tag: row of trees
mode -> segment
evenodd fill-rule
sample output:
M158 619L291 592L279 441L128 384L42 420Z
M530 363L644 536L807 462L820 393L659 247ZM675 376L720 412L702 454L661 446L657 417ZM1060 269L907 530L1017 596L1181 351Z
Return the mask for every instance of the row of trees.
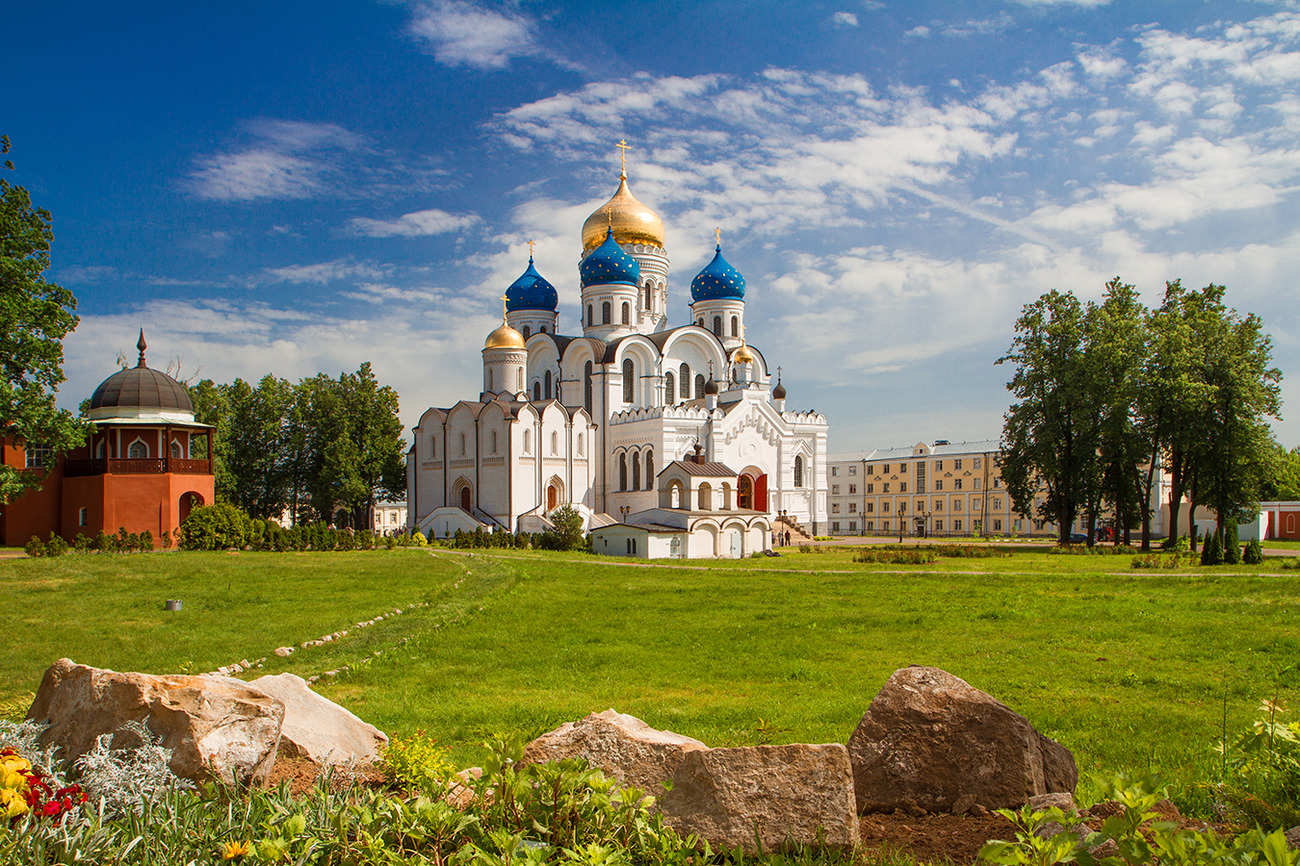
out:
M197 420L217 427L214 451L217 498L235 505L257 519L272 519L288 510L294 522L331 521L341 508L349 516L340 524L356 528L369 528L373 505L380 500L405 496L404 444L395 389L378 384L368 361L355 373L345 373L335 379L322 374L294 383L268 375L255 385L239 379L221 386L205 379L190 388Z
M1001 473L1016 509L1057 525L1064 544L1078 515L1085 515L1091 539L1102 511L1110 509L1127 542L1130 530L1140 525L1144 550L1150 546L1150 495L1157 467L1162 465L1171 482L1169 534L1175 540L1182 499L1213 508L1218 516L1216 537L1222 545L1224 528L1239 519L1254 515L1260 498L1276 480L1280 450L1265 419L1278 416L1280 371L1272 366L1272 343L1257 315L1241 315L1224 303L1225 288L1214 284L1191 292L1178 281L1167 283L1161 306L1150 310L1142 304L1135 288L1117 277L1108 283L1101 303L1081 303L1072 293L1048 292L1023 309L1009 353L997 362L1016 365L1009 387L1017 400L1005 416Z

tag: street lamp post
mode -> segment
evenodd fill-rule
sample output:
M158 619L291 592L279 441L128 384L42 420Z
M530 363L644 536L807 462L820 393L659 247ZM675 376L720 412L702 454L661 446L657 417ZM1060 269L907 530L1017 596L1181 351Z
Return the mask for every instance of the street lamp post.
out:
M905 515L907 511L906 502L900 502L898 506L899 522L899 542L901 545L905 533L906 519Z
M632 510L630 506L624 505L619 508L619 511L622 517L622 522L626 523L627 516L630 512Z

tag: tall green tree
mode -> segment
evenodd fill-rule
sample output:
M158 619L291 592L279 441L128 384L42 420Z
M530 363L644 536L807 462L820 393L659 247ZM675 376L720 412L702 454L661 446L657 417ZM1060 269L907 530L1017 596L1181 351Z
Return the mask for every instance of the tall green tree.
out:
M1042 520L1057 524L1059 543L1067 544L1071 528L1082 507L1095 495L1098 476L1098 420L1088 365L1084 306L1073 295L1052 290L1025 307L1016 324L1016 333L1009 353L995 363L1013 363L1016 369L1007 387L1017 399L1004 417L1001 474L1016 510L1026 514L1037 512ZM1036 494L1043 488L1047 494L1035 510Z
M1134 286L1117 277L1107 283L1103 302L1099 305L1089 304L1086 315L1086 361L1097 434L1097 452L1100 476L1092 502L1104 503L1114 516L1115 543L1128 542L1130 530L1142 520L1147 509L1139 467L1145 458L1145 449L1138 421L1138 399L1148 341L1147 312ZM1097 520L1097 507L1089 511L1089 537L1094 539Z
M1279 444L1275 444L1271 462L1273 469L1272 476L1265 480L1261 492L1261 499L1276 501L1300 501L1300 446L1287 451Z
M266 519L280 516L289 501L288 468L285 440L289 432L289 419L296 395L293 384L268 374L254 387L239 378L225 388L226 430L220 448L225 469L223 496L254 517Z
M1212 395L1198 428L1203 434L1204 447L1198 451L1195 492L1197 497L1213 508L1217 515L1216 534L1220 545L1237 543L1236 529L1238 522L1255 516L1265 482L1273 474L1275 446L1266 418L1279 416L1281 371L1272 366L1272 339L1264 333L1262 320L1253 314L1241 315L1223 304L1224 287L1212 284L1203 290L1207 310L1204 376Z
M84 443L88 426L70 412L55 408L55 391L64 380L62 339L77 326L76 301L71 292L45 280L53 237L50 212L33 207L27 190L0 177L0 400L0 433L24 443L43 445L60 453ZM0 465L0 503L8 503L42 482L50 466L31 471ZM0 135L0 155L10 152L9 138ZM5 170L15 170L12 161L4 160Z

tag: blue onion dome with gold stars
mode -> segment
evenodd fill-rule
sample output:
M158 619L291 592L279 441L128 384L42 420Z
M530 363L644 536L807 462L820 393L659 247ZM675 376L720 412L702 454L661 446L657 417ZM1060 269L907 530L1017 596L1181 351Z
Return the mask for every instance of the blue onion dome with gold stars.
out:
M558 303L558 296L556 288L536 270L531 254L527 269L506 291L506 307L509 312L521 310L542 310L555 313Z
M716 248L714 259L692 280L691 287L692 301L722 299L733 299L744 300L745 278L725 260L722 254L720 244Z
M615 239L613 229L608 227L604 242L589 254L579 265L580 283L583 288L596 285L619 284L638 285L640 276L640 267L636 260L621 249Z

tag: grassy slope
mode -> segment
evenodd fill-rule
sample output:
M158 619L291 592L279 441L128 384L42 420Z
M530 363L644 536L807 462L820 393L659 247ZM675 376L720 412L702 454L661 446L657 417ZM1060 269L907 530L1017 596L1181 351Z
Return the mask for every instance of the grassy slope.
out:
M713 744L845 741L872 697L893 670L910 663L937 664L1000 698L1075 751L1082 772L1155 768L1190 782L1209 758L1227 695L1230 730L1247 725L1261 696L1292 695L1300 680L1292 665L1300 656L1300 583L1295 572L1258 576L1240 570L1194 575L1127 571L1128 557L1063 557L1037 553L996 560L947 560L915 570L853 565L847 552L800 555L699 568L645 567L544 554L494 556L398 551L324 555L203 554L69 558L53 562L0 562L0 585L17 626L0 663L10 694L35 689L44 666L60 655L107 667L164 671L190 660L203 670L335 630L399 604L432 603L337 642L268 661L267 668L309 675L352 662L356 668L319 689L382 728L398 734L424 729L443 740L463 762L477 758L476 744L494 730L527 735L608 706ZM186 600L180 616L160 610L167 596Z

